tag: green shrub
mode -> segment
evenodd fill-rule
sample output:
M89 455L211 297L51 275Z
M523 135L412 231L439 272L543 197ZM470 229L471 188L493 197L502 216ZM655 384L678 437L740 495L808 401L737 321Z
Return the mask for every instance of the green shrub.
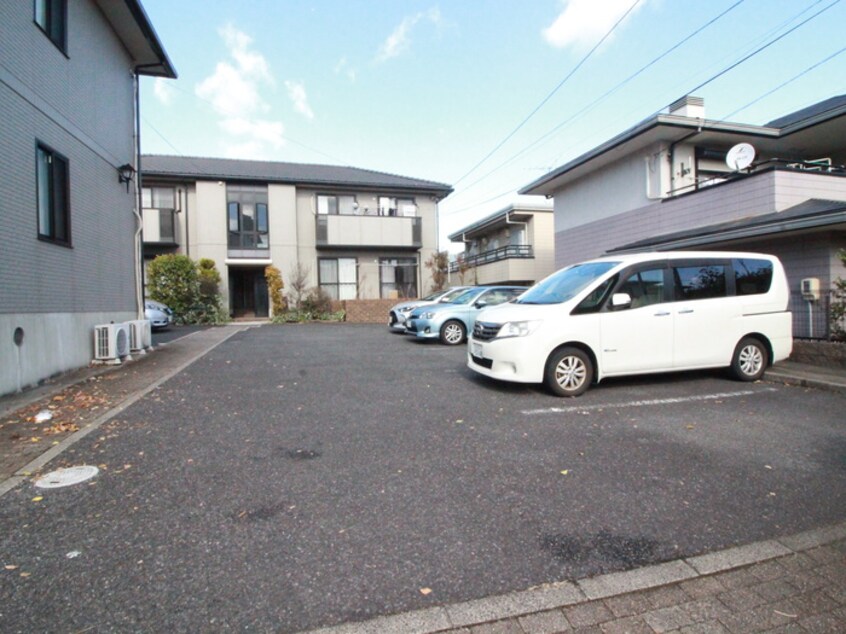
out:
M200 297L200 289L196 265L188 256L171 254L158 256L148 265L147 284L147 294L151 299L165 304L173 310L177 318L188 313L191 308L198 304Z
M223 308L219 288L221 277L213 260L205 258L196 263L185 255L162 255L154 259L148 267L147 293L151 299L164 303L173 310L176 324L220 324L229 321L228 312Z
M273 316L280 315L286 312L288 307L287 302L282 292L284 285L280 270L276 267L272 265L265 268L265 278L267 282L268 292Z

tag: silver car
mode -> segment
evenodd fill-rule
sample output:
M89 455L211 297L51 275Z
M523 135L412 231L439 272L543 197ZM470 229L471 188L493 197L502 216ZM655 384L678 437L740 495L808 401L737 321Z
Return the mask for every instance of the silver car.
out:
M167 306L159 302L148 299L145 302L145 315L146 319L150 320L152 329L165 329L172 325L173 321L173 311Z
M405 333L405 326L408 315L417 307L450 301L471 287L469 286L459 286L435 292L424 298L402 302L392 307L389 312L388 324L389 328L392 332Z

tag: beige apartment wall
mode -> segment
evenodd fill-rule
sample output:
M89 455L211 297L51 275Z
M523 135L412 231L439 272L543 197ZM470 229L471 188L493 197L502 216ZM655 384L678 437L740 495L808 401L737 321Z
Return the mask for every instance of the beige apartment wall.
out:
M288 185L278 185L270 184L268 189L270 259L282 274L282 278L287 288L299 257L298 248L298 230L299 216L297 210L297 187Z
M226 262L227 256L226 186L220 181L198 181L195 186L195 199L188 209L191 216L189 223L192 234L190 257L195 261L201 258L208 258L213 260L221 274L221 292L224 298L224 306L228 300L228 279Z

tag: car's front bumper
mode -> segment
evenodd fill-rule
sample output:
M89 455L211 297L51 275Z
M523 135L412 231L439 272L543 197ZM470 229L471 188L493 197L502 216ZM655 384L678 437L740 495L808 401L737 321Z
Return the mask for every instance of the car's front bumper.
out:
M405 334L419 338L428 339L438 338L440 335L440 324L428 319L420 318L415 319L410 319L405 322Z
M543 379L544 360L528 344L525 337L513 337L483 341L474 340L472 336L468 339L467 354L467 367L486 376L501 380L524 383L540 383Z
M389 329L395 332L404 333L406 330L406 322L407 314L400 311L390 311L388 321Z

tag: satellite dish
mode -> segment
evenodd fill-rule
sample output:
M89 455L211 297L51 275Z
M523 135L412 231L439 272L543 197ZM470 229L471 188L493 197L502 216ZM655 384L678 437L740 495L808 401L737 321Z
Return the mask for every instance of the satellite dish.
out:
M748 143L741 143L732 147L728 152L726 156L726 163L729 168L734 171L738 171L749 167L755 158L756 154L754 147Z

